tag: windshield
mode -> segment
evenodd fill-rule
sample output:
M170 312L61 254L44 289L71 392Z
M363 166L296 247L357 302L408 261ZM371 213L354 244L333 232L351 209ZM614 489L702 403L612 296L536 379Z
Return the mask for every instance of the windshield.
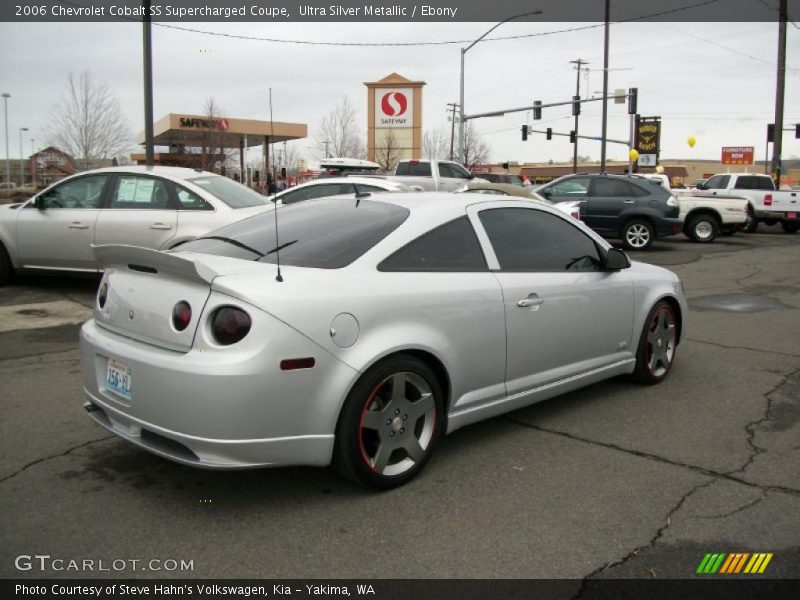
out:
M267 199L256 192L226 177L220 176L204 176L190 179L188 181L207 191L230 207L235 209L240 208L245 208L264 205L268 203Z
M281 265L333 269L346 266L361 256L402 224L410 212L405 208L391 204L366 200L348 201L339 197L317 199L278 208L278 229ZM177 251L206 253L275 264L277 260L275 229L275 215L269 211L213 231L202 238L181 245Z

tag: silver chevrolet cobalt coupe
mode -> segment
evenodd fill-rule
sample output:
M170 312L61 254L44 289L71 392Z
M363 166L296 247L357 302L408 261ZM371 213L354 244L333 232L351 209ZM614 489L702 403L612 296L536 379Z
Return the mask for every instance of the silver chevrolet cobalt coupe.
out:
M634 262L577 221L538 201L493 200L484 195L418 193L343 196L307 201L248 218L166 252L126 246L99 246L95 255L106 268L96 299L95 316L82 327L81 348L87 413L104 428L156 454L192 466L219 468L333 464L347 478L382 490L406 483L422 469L443 433L624 373L650 385L664 380L673 364L687 306L681 282L671 271Z

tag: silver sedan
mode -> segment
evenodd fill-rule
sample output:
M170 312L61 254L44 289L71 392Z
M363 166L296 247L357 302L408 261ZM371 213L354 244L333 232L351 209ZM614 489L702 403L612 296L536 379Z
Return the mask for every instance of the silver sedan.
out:
M25 203L0 206L0 285L5 284L16 270L40 271L44 270L97 272L99 268L91 244L127 244L156 249L167 249L233 222L271 209L272 205L262 196L228 178L192 169L172 167L116 167L87 171L59 181Z
M309 200L230 225L168 253L114 245L95 249L106 271L98 292L94 317L81 328L81 349L87 414L104 428L151 452L188 465L212 468L333 464L345 477L382 490L402 484L418 474L444 433L620 374L650 385L663 381L673 364L687 309L681 281L669 270L633 262L579 222L539 201L524 202L466 194L415 193Z

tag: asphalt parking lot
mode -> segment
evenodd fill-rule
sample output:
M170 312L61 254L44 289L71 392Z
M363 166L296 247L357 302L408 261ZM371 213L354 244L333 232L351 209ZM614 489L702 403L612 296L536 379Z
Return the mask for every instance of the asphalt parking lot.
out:
M146 571L130 568L96 576L320 578L481 578L692 577L706 552L774 552L764 577L800 577L800 237L762 226L761 233L723 238L710 245L697 245L679 235L631 257L671 268L682 277L692 308L672 374L662 385L648 388L616 379L461 430L444 439L423 474L408 486L386 493L370 492L347 483L328 470L309 469L209 472L177 465L144 452L98 428L84 413L77 343L78 323L90 314L97 281L69 278L22 278L0 291L0 476L0 577L79 577L94 573L17 571L14 560L17 555L45 554L66 559L169 559L193 561L193 571Z

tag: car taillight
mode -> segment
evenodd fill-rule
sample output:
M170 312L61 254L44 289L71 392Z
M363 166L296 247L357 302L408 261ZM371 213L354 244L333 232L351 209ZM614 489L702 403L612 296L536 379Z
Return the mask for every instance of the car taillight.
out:
M107 299L108 287L107 283L103 283L98 293L98 304L101 309L105 306Z
M216 342L222 345L229 345L237 343L247 335L251 327L251 319L249 315L241 309L234 307L221 307L214 312L211 318L211 332L213 337Z
M573 209L570 214L571 214L571 217L575 219L580 221L580 214L578 210L577 209Z
M190 305L184 301L180 301L174 306L172 314L172 322L175 329L180 332L187 328L191 320L191 315L192 313Z
M773 203L773 199L771 194L766 194L764 198L764 205L767 206L771 206Z

